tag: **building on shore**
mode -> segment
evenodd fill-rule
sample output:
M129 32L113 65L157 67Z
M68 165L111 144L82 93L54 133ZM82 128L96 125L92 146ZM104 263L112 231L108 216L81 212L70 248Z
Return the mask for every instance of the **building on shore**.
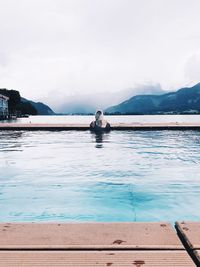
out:
M0 95L0 119L7 119L9 117L8 102L9 98L1 94Z

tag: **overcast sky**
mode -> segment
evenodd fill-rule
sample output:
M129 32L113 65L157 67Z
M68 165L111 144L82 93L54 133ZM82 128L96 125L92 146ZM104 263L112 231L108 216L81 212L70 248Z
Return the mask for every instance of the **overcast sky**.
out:
M43 98L53 93L69 95L102 91L116 91L132 87L136 84L160 83L163 89L169 90L196 83L200 81L200 0L195 0L0 0L0 87L4 88L20 90L21 94L27 98L38 99Z

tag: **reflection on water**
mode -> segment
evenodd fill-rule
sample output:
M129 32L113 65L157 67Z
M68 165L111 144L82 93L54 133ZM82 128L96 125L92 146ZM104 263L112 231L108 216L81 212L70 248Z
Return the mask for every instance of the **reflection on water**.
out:
M95 134L96 144L96 148L102 148L103 146L103 133L97 133Z
M0 152L3 151L21 151L22 145L20 142L20 138L22 137L22 132L12 131L1 131L0 134Z
M93 138L95 138L96 145L94 146L97 148L103 148L103 144L104 142L108 142L109 137L109 133L100 132L96 133L92 132L91 135L92 133Z
M93 138L95 138L96 145L94 146L97 148L102 148L103 146L103 133L93 133L92 131L91 135L92 133Z
M84 132L79 131L47 132L21 132L5 131L0 133L0 221L53 221L57 220L64 221L155 221L200 220L200 211L199 207L200 195L200 174L199 170L200 158L200 131L136 131L118 131L97 135L88 131Z

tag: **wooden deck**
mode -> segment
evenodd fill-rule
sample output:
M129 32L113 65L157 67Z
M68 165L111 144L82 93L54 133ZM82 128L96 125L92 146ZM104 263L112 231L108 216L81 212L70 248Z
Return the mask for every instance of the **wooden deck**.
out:
M177 222L176 225L177 231L183 243L188 250L190 254L198 266L200 266L200 222L186 222L182 221L184 222Z
M170 224L166 223L88 223L82 223L78 224L74 223L67 224L59 223L47 223L49 224L41 223L11 224L0 224L0 249L4 248L13 249L158 249L183 250L184 248Z
M111 130L200 130L200 122L198 123L145 123L133 123L129 124L125 123L111 124ZM28 131L28 130L32 131L37 130L53 131L82 130L82 131L89 130L90 128L88 124L55 124L23 123L0 123L0 130L24 130Z
M0 251L0 266L5 267L67 267L95 267L93 266L102 267L169 267L194 267L194 264L186 252L182 251L155 251L131 251L133 252L125 251L104 251L100 252L76 251L71 252L55 251L50 252L48 251Z
M5 267L31 267L35 266L46 267L68 266L73 267L91 267L95 266L104 267L104 266L119 267L162 267L191 267L196 266L184 247L175 231L169 223L162 222L162 223L69 223L0 223L0 266Z

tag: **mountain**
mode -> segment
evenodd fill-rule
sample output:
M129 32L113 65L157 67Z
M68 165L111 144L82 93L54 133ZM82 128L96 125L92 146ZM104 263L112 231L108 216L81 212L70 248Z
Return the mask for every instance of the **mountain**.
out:
M51 108L44 104L40 102L37 103L33 101L25 99L26 98L21 97L20 92L16 90L11 90L4 88L0 88L0 94L4 95L8 97L9 97L8 104L9 113L11 114L15 114L19 116L27 114L32 115L53 115L55 114Z
M177 90L179 91L164 94L160 95L140 95L134 96L118 105L113 106L106 109L104 113L111 114L149 114L178 113L200 113L200 82L194 86L190 88L188 87Z
M30 105L34 107L37 112L37 115L55 115L54 111L48 106L45 104L41 102L35 102L22 97L21 98L21 102L25 104L29 103Z
M138 85L132 88L129 88L115 92L103 92L105 91L85 95L81 94L77 94L73 96L65 96L62 92L52 93L46 98L42 99L42 102L49 103L53 107L56 112L66 114L87 114L94 113L98 109L104 109L110 106L115 105L125 100L134 95L143 94L163 94L164 92L159 84L147 84L145 85Z
M36 115L37 113L37 111L33 105L30 104L32 103L26 102L22 102L22 100L19 91L15 90L9 90L5 88L1 88L0 90L0 94L1 94L8 97L9 98L8 102L8 106L9 114L12 115L16 115L20 116L25 114Z

